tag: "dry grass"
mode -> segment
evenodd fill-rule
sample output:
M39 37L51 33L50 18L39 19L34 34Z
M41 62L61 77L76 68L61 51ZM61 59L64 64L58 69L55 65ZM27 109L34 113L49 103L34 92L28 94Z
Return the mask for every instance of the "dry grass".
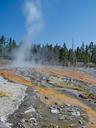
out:
M96 94L91 92L86 91L85 94L86 97L90 99L92 99L96 101Z
M0 97L10 97L11 95L11 93L7 91L0 90Z
M67 84L63 84L62 87L69 89L76 90L76 91L85 92L86 90L85 91L84 87L79 86L75 86L71 84L67 83L69 84L65 83Z

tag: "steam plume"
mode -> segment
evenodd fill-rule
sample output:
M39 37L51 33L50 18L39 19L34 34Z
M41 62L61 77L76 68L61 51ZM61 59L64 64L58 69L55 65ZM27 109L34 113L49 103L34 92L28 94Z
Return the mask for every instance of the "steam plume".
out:
M26 25L27 35L27 41L31 41L29 40L33 41L31 40L36 37L36 36L42 29L44 24L43 19L41 5L40 0L25 0L24 5L24 10L23 10L26 21Z
M25 17L26 27L26 33L25 40L19 48L17 52L16 52L14 64L17 66L26 66L26 64L29 64L25 62L27 61L25 60L29 60L30 52L32 44L32 41L36 38L37 34L41 31L44 25L43 16L42 11L41 4L40 0L24 0L23 13Z

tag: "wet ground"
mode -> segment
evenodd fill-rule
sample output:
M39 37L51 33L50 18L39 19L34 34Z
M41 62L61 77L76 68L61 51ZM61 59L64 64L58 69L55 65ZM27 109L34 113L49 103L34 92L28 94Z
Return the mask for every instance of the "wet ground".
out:
M12 123L12 128L69 128L71 127L76 128L80 128L85 126L87 121L87 116L85 112L78 107L69 105L64 105L60 106L57 104L53 104L55 105L50 107L40 101L40 99L36 94L35 90L33 90L30 86L27 91L27 95L17 111L13 114L9 116L8 121L10 123ZM55 109L52 109L53 108Z
M3 69L1 75L5 78L10 80L11 82L15 82L28 86L26 93L27 95L22 102L18 109L13 114L9 115L8 120L9 123L11 123L11 127L14 128L96 128L96 121L95 123L96 115L96 79L87 73L83 74L81 72L79 69L79 73L76 68L75 71L69 70L68 68L69 72L63 69L57 70L58 69L40 68L12 68L14 69L3 71Z

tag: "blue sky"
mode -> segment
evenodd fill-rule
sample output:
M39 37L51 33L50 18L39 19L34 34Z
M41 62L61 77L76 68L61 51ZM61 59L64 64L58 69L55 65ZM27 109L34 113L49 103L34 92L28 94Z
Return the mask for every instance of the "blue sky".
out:
M46 43L46 42L55 44L56 43L61 44L62 46L63 42L66 42L68 47L71 47L71 42L73 37L74 39L74 43L77 47L77 45L81 45L82 42L88 43L91 41L92 41L96 42L96 0L42 0L42 6L44 22L45 22L45 26L43 30L39 34L35 40L35 42L42 43ZM25 18L22 12L22 10L23 0L0 0L0 35L4 34L7 37L12 37L18 42L20 42L24 37L26 35Z

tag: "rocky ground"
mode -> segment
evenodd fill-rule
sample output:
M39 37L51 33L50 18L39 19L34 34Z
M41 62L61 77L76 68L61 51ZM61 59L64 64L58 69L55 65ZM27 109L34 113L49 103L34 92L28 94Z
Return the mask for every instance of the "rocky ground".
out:
M25 97L24 101L20 106L18 110L13 114L9 116L8 121L9 122L13 124L12 127L13 128L71 128L69 127L78 128L83 128L86 124L87 120L87 116L85 112L83 110L76 106L73 106L69 104L65 104L61 106L55 104L51 106L50 107L41 102L39 98L36 94L36 93L33 89L29 87L27 91L28 95L28 96Z
M5 78L9 80L10 80L10 84L14 84L14 82L16 83L23 84L26 88L27 86L26 94L25 98L19 106L20 107L13 112L15 113L10 114L10 112L6 122L9 123L11 128L95 128L96 126L96 121L95 123L96 115L96 80L92 74L92 72L90 76L90 73L84 72L79 69L75 69L75 71L71 69L63 69L61 68L57 70L56 68L47 68L43 67L45 68L14 68L10 69L2 70L0 74ZM0 127L1 128L3 128L3 126L4 122ZM18 85L13 85L16 86Z
M21 100L22 102L24 97L25 97L26 93L25 94L26 88L26 87L20 84L13 83L8 81L9 80L3 79L1 76L0 79L0 128L5 128L10 126L10 124L11 123L7 122L8 115L12 113L16 110L17 110L19 106L21 104Z

